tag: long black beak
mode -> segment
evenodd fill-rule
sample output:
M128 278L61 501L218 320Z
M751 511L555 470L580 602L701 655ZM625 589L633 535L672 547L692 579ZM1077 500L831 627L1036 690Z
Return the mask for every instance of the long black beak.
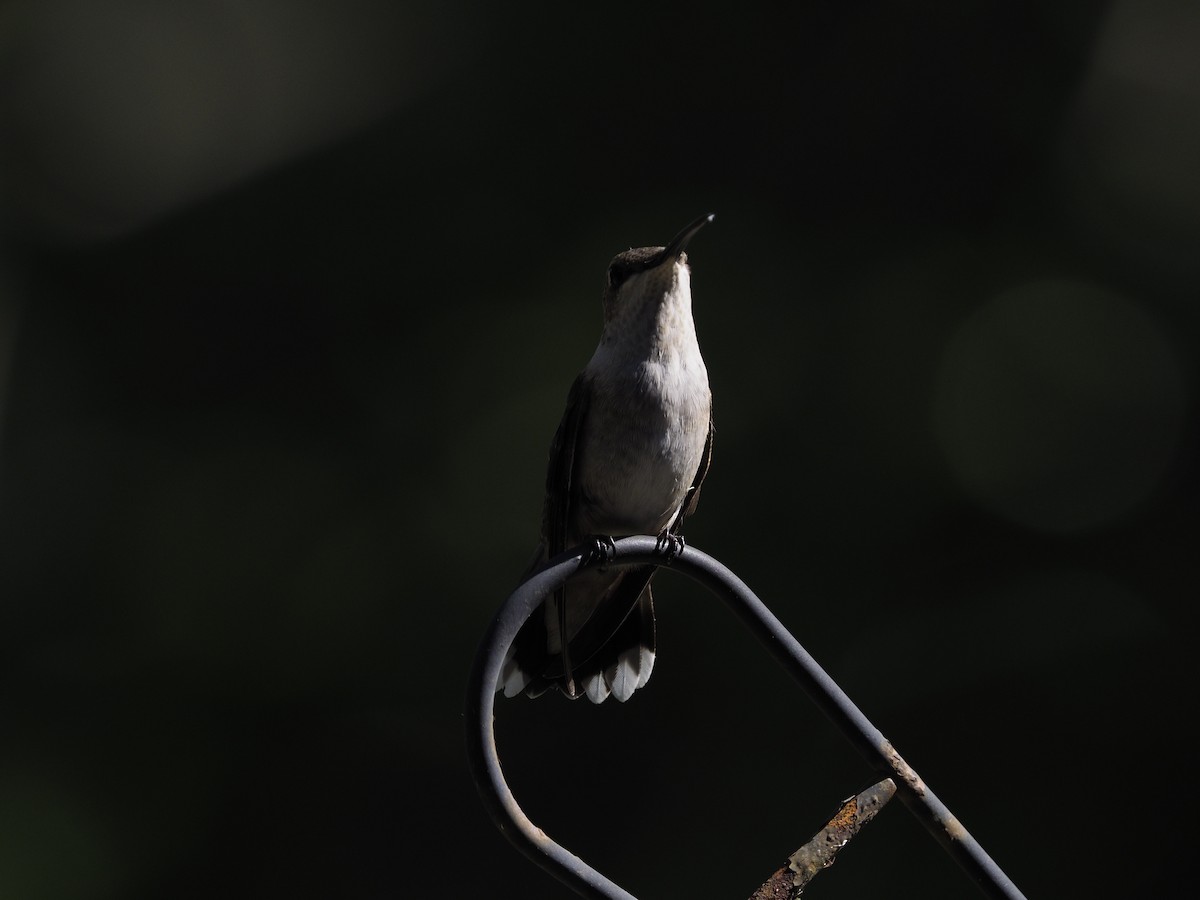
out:
M715 219L715 214L707 214L691 223L675 236L660 252L655 259L651 267L679 257L685 250L690 241L701 228Z

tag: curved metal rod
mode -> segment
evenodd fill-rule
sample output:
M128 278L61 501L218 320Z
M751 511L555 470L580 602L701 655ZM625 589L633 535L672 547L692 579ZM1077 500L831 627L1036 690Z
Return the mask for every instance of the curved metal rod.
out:
M734 573L712 557L690 546L668 561L654 537L636 536L616 540L611 565L653 564L671 567L701 584L721 598L876 770L895 778L901 800L989 897L1024 900L1024 896L887 740L749 588ZM556 557L514 591L492 622L479 649L470 675L466 713L468 759L484 803L500 830L526 856L584 897L608 900L637 900L551 839L525 816L503 778L495 743L494 702L504 659L517 633L542 600L578 570L586 552L581 548Z

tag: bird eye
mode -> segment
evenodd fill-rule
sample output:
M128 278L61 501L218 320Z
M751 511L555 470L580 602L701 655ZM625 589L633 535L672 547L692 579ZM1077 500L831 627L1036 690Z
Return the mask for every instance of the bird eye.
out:
M625 268L617 265L611 265L608 271L608 284L610 288L617 288L628 276L630 271Z

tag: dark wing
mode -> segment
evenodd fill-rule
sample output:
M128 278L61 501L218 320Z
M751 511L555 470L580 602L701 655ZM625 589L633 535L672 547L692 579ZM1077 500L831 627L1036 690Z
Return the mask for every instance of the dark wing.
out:
M694 512L698 504L701 486L707 475L711 465L713 449L714 427L713 419L710 414L708 433L698 468L678 515L670 530L674 534L681 534L684 520Z
M578 439L590 399L590 387L581 373L574 381L568 394L567 405L550 447L542 528L547 547L547 558L552 558L566 550L571 511L578 498L579 487L576 475Z
M571 518L571 511L578 498L579 488L577 475L578 459L578 442L590 397L587 383L582 373L575 379L569 392L566 409L551 445L547 476L546 497L543 515L543 532L547 547L547 558L553 558L565 550ZM567 630L566 584L555 590L553 597L557 609L560 639L562 643L561 657L565 678L564 691L570 698L576 696Z
M612 661L609 657L625 647L609 648L610 644L645 592L655 571L655 566L637 566L614 571L608 569L606 590L602 602L597 603L595 612L573 635L569 645L570 662L581 675L607 667ZM564 675L564 662L559 655L549 661L545 670L547 677L559 678ZM652 642L648 647L653 650Z

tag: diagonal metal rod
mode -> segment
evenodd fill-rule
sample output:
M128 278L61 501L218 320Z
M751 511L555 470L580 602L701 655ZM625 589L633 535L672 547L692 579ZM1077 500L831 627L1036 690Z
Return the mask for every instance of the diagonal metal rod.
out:
M712 557L690 546L668 563L670 567L693 579L720 597L876 770L894 777L902 802L989 897L1024 900L1024 896L880 732L759 599L734 573ZM529 858L584 897L611 900L637 900L548 837L525 816L502 776L494 735L494 701L504 659L518 631L545 597L578 570L585 552L581 549L558 556L516 589L493 620L477 654L470 676L466 713L468 759L484 803L500 830ZM611 565L668 564L653 537L637 536L616 540Z

